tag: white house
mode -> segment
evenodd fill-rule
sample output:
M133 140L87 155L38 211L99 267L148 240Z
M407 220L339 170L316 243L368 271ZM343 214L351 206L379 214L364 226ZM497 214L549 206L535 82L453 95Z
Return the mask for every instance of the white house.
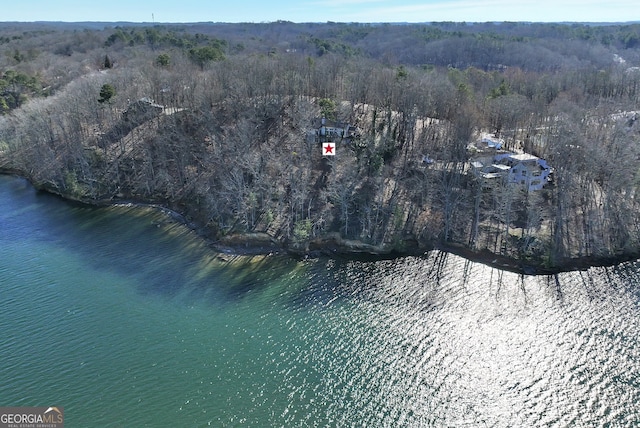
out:
M551 179L552 168L548 165L546 161L530 154L522 153L524 154L504 153L492 157L478 158L470 162L471 170L476 177L480 178L489 186L504 180L508 183L516 184L525 186L531 191L542 189Z
M551 168L546 161L528 153L518 154L508 153L494 156L494 160L497 164L501 164L509 167L506 175L508 182L527 186L529 190L541 190L550 180Z

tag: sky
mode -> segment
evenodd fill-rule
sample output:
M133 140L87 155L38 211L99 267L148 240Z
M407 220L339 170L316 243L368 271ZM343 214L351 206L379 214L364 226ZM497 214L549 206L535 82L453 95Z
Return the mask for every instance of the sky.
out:
M279 20L298 22L417 22L450 21L482 22L493 21L572 22L619 22L640 21L640 10L637 0L480 0L261 0L111 0L96 2L85 0L21 0L8 2L0 7L0 21L64 21L69 22L88 21L169 22L268 22Z

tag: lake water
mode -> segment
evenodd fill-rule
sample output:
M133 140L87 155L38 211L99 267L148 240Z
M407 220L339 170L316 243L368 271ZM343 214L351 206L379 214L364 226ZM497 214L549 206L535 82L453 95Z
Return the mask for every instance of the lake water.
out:
M74 205L35 191L26 181L0 175L0 406L63 406L68 427L114 426L144 427L250 426L491 427L639 426L640 420L640 266L637 262L550 277L523 277L435 251L424 257L372 262L320 259L298 261L279 256L218 259L193 233L156 211L126 207L96 209Z

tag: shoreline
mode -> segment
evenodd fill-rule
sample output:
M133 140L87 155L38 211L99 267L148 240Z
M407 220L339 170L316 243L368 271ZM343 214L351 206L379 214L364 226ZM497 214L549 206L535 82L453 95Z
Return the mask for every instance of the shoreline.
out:
M586 256L578 258L563 258L555 266L546 266L493 253L488 249L475 250L461 244L436 242L422 243L410 236L403 242L408 245L404 249L388 246L376 246L356 240L343 239L336 231L301 244L288 244L262 232L254 232L229 235L217 240L208 235L203 227L187 219L183 214L162 204L129 199L100 199L74 198L45 183L36 183L24 175L21 171L0 167L0 174L22 178L31 184L37 191L56 196L68 203L74 203L94 207L104 207L125 205L155 209L161 211L173 221L180 223L192 230L214 251L223 255L236 255L240 256L285 254L295 258L314 258L323 257L359 260L391 260L408 256L422 257L431 251L440 251L459 256L473 262L480 263L493 268L523 275L534 276L555 275L560 273L574 271L583 271L596 267L608 267L640 259L640 250L633 252L609 256Z

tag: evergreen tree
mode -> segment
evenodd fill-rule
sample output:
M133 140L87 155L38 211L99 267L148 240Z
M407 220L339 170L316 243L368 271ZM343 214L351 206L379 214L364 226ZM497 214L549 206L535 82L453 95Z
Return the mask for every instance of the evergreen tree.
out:
M164 53L159 55L158 56L156 59L156 63L158 66L165 67L169 66L170 62L170 57L168 54Z
M101 88L98 101L100 103L110 102L110 100L114 97L116 93L115 89L112 85L108 84L104 84Z

